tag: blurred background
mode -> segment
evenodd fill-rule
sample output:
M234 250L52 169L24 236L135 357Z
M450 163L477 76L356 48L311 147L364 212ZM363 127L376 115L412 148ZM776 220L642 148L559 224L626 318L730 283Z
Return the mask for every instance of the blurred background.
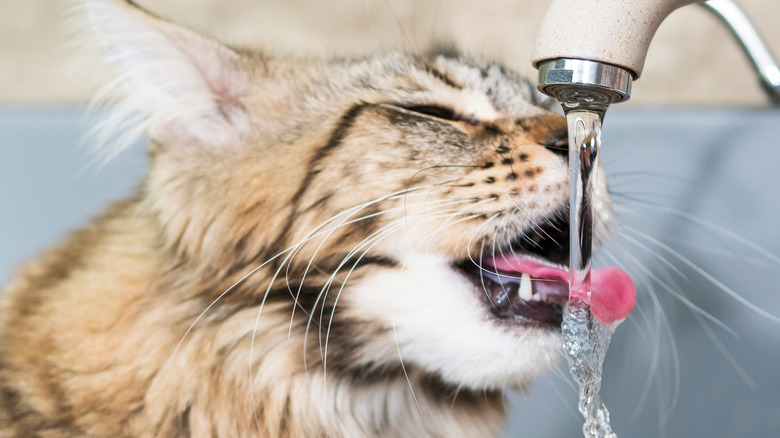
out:
M631 101L611 108L605 122L602 156L615 197L617 222L613 240L600 252L598 264L622 264L638 280L639 307L617 331L605 365L603 397L612 414L614 430L623 437L775 437L780 429L780 285L780 175L780 112L768 106L750 66L725 28L702 8L691 6L673 13L660 27L651 47L642 78L636 82ZM0 284L7 282L19 262L31 258L114 200L129 194L146 172L143 141L107 164L99 164L84 133L102 117L100 111L85 115L84 107L97 84L90 81L99 65L68 41L77 21L64 25L71 0L0 0L0 169ZM230 43L261 45L278 54L357 55L390 49L423 50L434 42L452 42L461 50L499 60L533 78L535 73L530 64L532 45L548 1L448 0L141 0L142 5L159 14ZM576 410L576 394L564 366L536 383L524 394L510 393L512 408L506 437L579 437L581 420ZM776 0L744 0L740 4L777 58L780 54L780 3Z
M238 0L137 0L140 4L160 15L231 43L258 44L278 53L326 55L355 55L389 49L424 49L434 41L449 41L465 52L481 54L500 61L530 77L536 77L530 61L537 30L549 3L544 0ZM699 105L704 104L758 105L764 102L754 76L734 41L716 19L701 8L689 6L675 12L663 22L651 45L643 75L629 104ZM27 104L80 103L90 98L89 75L96 66L81 56L78 48L68 44L73 28L79 28L76 19L64 27L63 18L69 15L78 0L0 0L0 72L0 101ZM773 53L780 53L780 3L776 0L743 0L740 5L764 37Z

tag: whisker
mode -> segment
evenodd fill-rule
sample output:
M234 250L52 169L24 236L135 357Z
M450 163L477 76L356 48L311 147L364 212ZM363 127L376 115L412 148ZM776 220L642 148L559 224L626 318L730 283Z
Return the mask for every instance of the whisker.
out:
M395 226L389 226L381 228L362 241L346 255L331 276L323 289L325 296L337 274L346 263L351 259L353 255L362 250L368 245L368 247L357 259L350 270L347 274L338 291L332 308L325 339L324 355L323 360L323 369L326 370L326 364L328 345L328 339L335 313L337 303L345 286L351 274L365 255L380 241L392 233L403 228L403 224L395 224ZM419 220L441 217L449 217L452 215L432 215L426 213L419 215ZM321 319L324 309L324 305L321 311Z
M273 275L271 279L261 302L259 306L252 333L250 345L249 364L249 381L251 386L252 378L252 365L254 361L254 349L257 331L259 326L259 322L262 311L272 287L281 270L291 259L295 253L288 255ZM396 196L404 195L410 191L416 191L420 188L408 189L397 192L357 206L344 211L327 220L326 223L344 214L349 213L346 217L340 224L342 224L350 217L358 211L373 203ZM256 411L256 405L254 397L254 392L250 390L250 399L257 422ZM293 246L298 248L312 239L305 237L302 241ZM325 239L333 233L331 229ZM297 306L293 305L293 312ZM312 322L310 317L309 322Z
M454 409L457 397L459 394L464 384L460 383L456 388L454 392L450 408L452 412Z
M635 239L631 238L626 232L619 232L619 234L622 238L644 250L654 258L658 262L662 264L667 268L685 280L688 280L688 276L686 275L678 268L666 259L661 255L652 250L651 248Z
M328 292L336 276L343 266L358 252L362 250L362 254L357 258L341 283L332 307L325 338L325 343L323 355L323 371L326 375L327 369L327 356L329 341L329 337L334 319L337 305L343 291L350 277L365 255L378 243L383 239L403 228L404 224L395 224L391 223L364 239L347 254L336 268L321 292L323 299ZM443 223L445 224L455 216L464 214L466 210L473 208L485 202L475 202L472 200L466 200L472 204L451 213L448 211L444 214L440 214L434 215L426 211L416 217L412 218L413 221L443 217L448 219ZM411 390L414 396L414 390L405 371L405 365L401 364L404 371ZM452 201L443 205L445 206L465 202L463 201ZM408 227L409 220L408 214L405 218L405 223ZM467 219L475 218L479 215L471 215ZM396 341L396 348L400 351L400 346ZM443 226L439 226L432 234L439 230ZM402 356L399 355L399 359L403 361ZM323 305L320 318L322 319ZM427 237L421 240L424 242ZM320 344L322 345L321 337Z
M396 209L390 209L385 211L367 215L361 218L347 222L343 221L331 230L322 240L312 256L303 273L298 290L295 296L295 301L297 305L307 275L312 263L323 246L328 239L339 227L344 226L381 215ZM403 208L407 208L406 204L410 191L418 191L424 188L418 187L411 189L407 187L405 190L394 193L357 206L347 211L356 210L353 214L370 206L392 199L396 199L403 194L405 204ZM294 319L295 307L292 312L288 336L290 336ZM350 215L344 219L349 219Z
M396 220L376 231L362 241L346 256L335 270L330 276L326 283L322 288L315 301L313 310L316 308L320 301L324 299L334 280L339 271L347 262L350 258L367 244L375 240L377 236L381 237L383 233L393 232L404 228L409 219L407 215L403 220ZM304 346L308 343L307 341L308 335L313 318L313 315L311 315L307 324L304 337ZM422 214L411 218L414 222L417 218L434 217L426 214ZM323 359L324 369L325 367L325 352L321 350L321 355ZM321 332L322 327L320 325L320 345L322 345ZM306 351L304 347L304 364L306 362ZM324 305L320 313L320 319L323 315ZM451 201L443 206L452 203L457 203L460 201Z
M473 204L467 206L462 209L457 211L444 221L434 230L422 239L421 238L421 242L428 240L428 245L426 246L425 253L427 253L435 237L442 229L447 228L449 221L453 219L459 215L464 214L469 209L478 207L485 204L493 201L493 199L488 199L476 202ZM469 220L479 216L471 216L467 219L465 219L455 222L459 223L465 220ZM420 245L418 244L415 249Z
M388 11L389 11L396 23L404 41L412 50L414 52L418 51L415 41L410 38L405 29L401 21L388 1L389 0L383 0L384 3Z
M411 393L413 399L419 413L422 414L422 410L418 400L404 363L398 339L395 321L395 309L393 308L391 313L392 317L392 324L395 343L397 352L399 357L399 361L404 375Z
M717 325L736 338L739 338L736 332L721 321L703 309L692 302L679 291L672 287L647 268L640 264L636 266L640 271L672 296L680 301L687 306L688 309L698 313Z
M640 307L640 314L650 327L655 327L655 332L660 334L659 330L663 329L671 343L670 347L674 372L674 389L668 413L673 411L679 395L680 376L679 365L679 357L670 322L666 317L656 293L652 285L644 275L637 279L647 292L652 302L655 318L652 325L647 314ZM650 394L652 383L659 367L661 343L661 336L644 336L646 332L639 327L637 332L652 343L652 354L647 376L635 410L629 418L629 422L638 417ZM630 270L619 259L604 247L603 252L617 265L626 271ZM624 251L624 256L633 266L642 267L641 261L628 251ZM661 421L665 418L668 414L661 413ZM629 319L630 323L637 324L634 319Z
M436 39L436 29L439 16L441 9L442 3L443 5L444 0L439 0L435 10L434 12L434 16L433 21L431 25L431 32L429 41L435 41Z
M710 221L705 220L694 215L675 209L659 205L648 205L645 203L635 201L636 205L681 218L706 228L714 232L719 237L724 235L736 242L752 250L761 255L776 265L780 266L780 257L774 254L757 244L724 227L718 225Z
M380 240L384 235L404 228L404 224L395 223L381 228L364 239L343 258L341 262L331 275L319 293L314 305L314 309L321 298L323 301L323 305L320 312L320 321L324 314L325 306L324 302L336 276L342 267L348 262L350 258L366 245L373 242L374 244ZM334 317L337 303L347 279L344 280L334 302L327 327L324 345L322 339L322 327L320 324L318 335L321 348L321 356L323 364L323 374L327 375L327 362L328 340ZM305 339L307 339L311 320L311 316L306 329ZM304 358L306 353L304 350ZM306 345L306 340L303 345Z
M195 320L189 327L177 345L167 363L166 369L170 366L176 354L186 338L195 326L203 317L219 300L244 281L256 272L271 262L282 256L284 254L293 248L288 248L281 252L255 268L246 274L240 279L230 286L215 299L199 314Z
M379 35L379 33L378 33L371 14L369 6L369 0L364 0L364 4L365 10L369 23L370 27L375 38L376 38L377 42L381 42L382 40Z
M271 262L277 259L283 255L299 247L307 242L310 238L306 238L297 244L287 248L250 271L224 291L203 310L189 327L178 343L167 363L166 369L170 366L174 358L184 341L195 326L212 307L222 298L252 275ZM284 261L274 275L268 287L260 305L252 334L252 339L250 345L249 378L250 386L252 381L252 375L251 371L252 367L255 336L257 331L261 312L274 281L282 267L287 263L291 256L288 254ZM322 223L311 232L310 236L316 235L319 229L337 218L343 213L340 213ZM253 391L250 391L250 399L256 416L256 409ZM256 417L255 422L259 420Z
M726 285L686 257L681 254L659 240L652 237L638 230L631 228L634 233L657 246L673 257L687 266L707 280L719 289L724 292L735 300L756 313L773 322L780 323L780 317L772 314L760 308L737 293L731 288Z
M479 268L480 280L482 287L482 289L492 306L494 304L491 295L488 291L483 274L484 267L483 262L484 246L485 240L480 238L480 245L479 262L477 263L474 259L470 251L474 238L481 229L486 226L500 215L499 211L487 219L478 227L474 231L469 238L466 246L468 259L473 264ZM494 258L495 256L495 243L497 239L493 238L493 244Z
M508 191L506 193L509 198L516 208L516 210L523 214L526 217L530 223L531 227L534 231L540 231L550 240L560 248L563 249L563 246L555 239L547 233L544 229L539 226L537 222L530 217L517 203L510 195ZM542 218L551 226L553 222L546 218ZM529 241L541 249L541 245L540 245L532 240ZM523 231L520 229L521 234L525 235Z
M455 39L456 42L461 40L468 31L476 24L494 15L502 12L507 10L515 8L523 4L524 3L512 3L512 4L496 8L483 15L464 27Z
M740 377L747 384L752 388L755 388L756 384L754 380L749 375L747 371L739 364L734 356L727 349L723 343L709 326L707 326L705 322L700 320L701 316L695 315L700 324L708 337L713 343L719 351L735 370Z

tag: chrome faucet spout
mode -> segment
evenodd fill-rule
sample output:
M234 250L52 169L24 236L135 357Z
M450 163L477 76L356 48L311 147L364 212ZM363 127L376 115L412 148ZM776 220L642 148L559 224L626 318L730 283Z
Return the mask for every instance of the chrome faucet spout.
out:
M603 116L610 104L626 101L630 98L633 75L628 69L596 61L576 59L557 59L543 62L539 66L539 90L547 95L555 97L563 106L564 112L573 109L586 109L597 112Z
M754 27L738 6L732 0L709 0L701 5L711 12L727 27L738 42L744 53L750 62L762 88L765 92L774 106L780 106L780 68Z
M649 45L660 23L673 11L683 6L701 1L693 0L553 0L542 23L534 52L533 63L539 70L539 90L556 98L563 104L586 106L603 112L611 104L625 101L630 98L632 81L640 77ZM747 18L732 0L711 0L701 4L716 16L729 28L751 63L763 88L774 105L780 105L780 68Z

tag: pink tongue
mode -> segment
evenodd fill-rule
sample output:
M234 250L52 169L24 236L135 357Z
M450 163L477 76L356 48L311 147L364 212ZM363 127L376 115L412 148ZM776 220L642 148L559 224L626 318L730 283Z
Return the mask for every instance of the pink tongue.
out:
M608 324L627 317L635 305L636 293L633 282L629 275L617 267L607 267L591 271L591 282L592 290L590 299L584 291L578 290L572 291L571 295L584 301L590 305L593 313L601 323ZM499 257L488 262L499 270L507 272L522 272L527 273L534 278L554 278L569 282L568 272L558 268L546 266L530 260L519 257Z

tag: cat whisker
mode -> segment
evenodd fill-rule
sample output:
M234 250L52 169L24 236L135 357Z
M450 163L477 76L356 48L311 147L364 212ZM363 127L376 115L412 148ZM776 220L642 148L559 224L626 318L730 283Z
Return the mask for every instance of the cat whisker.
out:
M371 215L367 215L367 217L373 217L383 213L381 212L377 213L375 213ZM313 263L314 257L316 256L316 252L311 258L309 264ZM347 224L347 222L343 223L338 226L343 226ZM318 301L314 303L314 307L315 309L318 302ZM331 234L333 233L329 233L326 237L326 240ZM311 324L311 317L307 326ZM385 212L389 211L390 210L386 210ZM304 281L300 282L303 283L303 282ZM355 222L357 221L352 221Z
M324 300L320 313L320 321L324 314L325 306L324 302L337 274L340 270L351 258L355 254L365 246L370 244L369 248L361 255L360 259L380 240L393 232L403 229L405 225L399 221L394 221L378 230L363 240L344 257L325 284L318 295L314 305L315 309L320 299ZM327 355L328 339L335 314L336 306L347 279L345 279L342 283L333 304L325 337L324 348L322 338L322 325L319 326L319 345L322 347L320 351L323 364L323 374L327 375ZM304 347L307 343L306 341L309 332L311 321L311 316L304 337ZM306 363L306 352L304 349L304 363ZM359 260L353 266L353 270L359 261ZM352 270L349 271L348 278Z
M421 188L413 188L387 195L366 203L350 208L335 215L316 228L305 238L296 244L289 248L285 252L294 248L293 253L289 254L281 264L272 277L267 288L259 307L253 330L250 344L249 365L249 381L252 382L252 364L254 361L254 348L257 331L262 310L268 296L273 286L281 271L285 266L289 267L289 263L301 247L317 236L327 233L323 240L323 243L338 228L344 225L347 219L356 213L365 208L378 202L400 196L405 195L410 191L417 191ZM294 318L294 314L295 308L299 306L298 301L301 290L304 281L302 278L298 293L295 297L295 303L293 307L293 314L288 332L288 339L290 335ZM319 230L323 226L330 222L337 220L339 217L347 215L340 223L329 229ZM254 409L254 398L253 393L251 393L253 407ZM306 269L306 273L312 264L310 262ZM312 319L310 314L309 321L310 325ZM304 351L304 363L305 361L305 349ZM309 326L307 323L307 333Z
M435 169L456 168L473 168L475 169L481 166L455 165L436 165L434 166L430 166L417 170L409 179L406 184L407 189L412 186L413 182L421 173L426 171ZM428 186L432 189L442 185L451 184L458 181L456 179L445 181L433 186Z
M345 212L355 211L351 213L328 233L322 240L312 256L303 273L300 282L298 290L294 298L297 305L306 277L312 263L323 246L328 239L338 228L364 220L379 216L392 210L370 214L358 219L347 221L352 215L366 208L391 199L396 199L403 194L405 202L408 198L409 191L418 191L423 189L423 187L407 188L405 190L381 197L363 204L353 207ZM288 331L288 338L291 332L294 319L295 306L291 315L290 328ZM289 285L288 275L286 275L286 279Z
M451 407L451 411L454 411L456 400L463 386L463 385L461 382L456 388L453 395L451 404L450 409Z
M713 222L700 218L680 210L660 205L655 205L640 201L632 201L639 206L668 214L688 221L701 226L715 233L719 237L724 236L749 249L759 254L764 257L772 263L780 266L780 257L774 254L757 244L724 227L718 225Z
M433 19L431 26L431 32L430 36L429 41L436 41L436 29L439 16L441 11L441 7L445 0L439 0L435 9Z
M331 229L321 229L328 224L336 220L340 216L349 212L353 209L350 209L337 214L322 223L317 227L305 238L296 244L291 246L269 259L250 271L244 276L229 287L223 292L213 301L207 307L196 319L187 331L177 346L176 351L180 347L187 335L197 323L219 300L260 269L285 254L291 251L297 253L301 246L313 239L325 233L331 231ZM370 215L365 217L356 219L339 225L345 225L365 219L374 215ZM282 262L282 266L286 265L289 258ZM175 350L169 361L169 364L176 352Z
M333 274L326 285L326 287L329 287L331 282L334 280L335 276L340 268L345 264L349 257L350 257L354 254L355 250L354 250L349 253L345 259L339 267ZM437 207L441 208L461 203L465 201L444 201ZM392 222L374 233L370 236L363 240L361 243L365 242L373 236L381 232L385 229L393 224ZM311 311L315 310L325 288L324 288L319 295L315 302L314 307ZM310 318L307 324L307 331L306 329L307 334L312 321L312 314L309 314ZM316 255L316 251L309 263L310 265L313 261ZM407 222L406 226L408 226L408 216L403 219ZM304 364L306 361L306 353L304 350ZM299 287L299 291L301 290L303 283L303 279L301 282L301 286ZM386 210L387 212L394 209ZM376 215L380 213L374 214ZM424 215L419 216L425 216ZM303 343L306 344L306 342Z
M432 187L428 190L428 194L425 199L426 205L430 196L434 195L434 190L446 187L450 187L454 185L459 180L450 180L436 185ZM467 199L460 202L467 202L471 201Z
M377 42L381 42L381 39L374 23L373 20L370 10L369 5L369 0L364 0L364 6L367 18L369 22L370 27L375 38L376 38Z
M780 317L773 315L744 298L711 274L689 259L680 253L664 243L634 228L626 226L626 228L645 240L652 243L671 256L682 263L707 280L712 284L741 304L763 317L773 322L780 323Z
M674 385L672 395L668 408L663 409L663 404L659 403L659 410L664 410L659 414L662 421L673 411L679 396L680 375L679 366L679 356L670 323L663 310L654 287L647 277L643 276L635 276L635 280L639 282L650 297L653 308L651 314L656 316L651 323L648 313L639 307L635 310L647 323L650 330L644 330L639 326L637 332L641 337L652 344L652 353L647 376L635 410L629 418L637 418L646 402L650 394L652 382L657 374L660 361L661 345L661 330L665 333L670 342L669 347L672 357ZM633 266L639 267L643 264L628 250L622 250L623 257L619 258L605 247L602 252L616 264L628 271L622 260L626 260ZM630 323L635 326L639 324L635 319L629 319Z
M472 247L474 241L474 237L482 232L481 230L498 217L501 216L499 212L495 213L487 219L478 227L474 230L468 240L466 246L468 259L478 268L483 269L482 260L484 245L484 238L481 242L482 248L479 255L480 259L479 262L475 261L470 251L471 245ZM494 244L497 239L493 239ZM495 250L495 244L494 246L494 252Z
M405 44L412 49L412 52L419 52L419 48L417 46L415 41L410 38L403 25L401 21L390 4L387 0L382 0L387 9L390 13L395 21L398 27L400 33Z
M561 403L558 403L571 415L575 417L580 414L566 400L570 400L572 395L577 394L577 389L571 379L568 371L564 371L559 367L552 369L552 373L556 380L550 382L550 386L558 399ZM570 394L564 394L559 384L562 381L564 385L563 390L569 390Z
M393 331L396 348L398 355L400 364L412 396L418 410L418 412L422 413L419 403L416 396L415 392L404 363L399 341L398 340L396 327L395 320L395 308L391 309ZM453 399L453 406L458 392L457 390L455 396ZM401 268L402 272L405 268L404 264ZM470 243L467 248L470 248ZM460 387L459 385L458 389L459 391ZM473 233L471 237L473 238Z
M675 298L687 306L690 310L703 316L736 338L740 337L736 333L736 332L720 320L692 302L677 289L671 286L665 281L659 277L646 267L640 264L636 266L641 272L668 293ZM655 253L651 252L649 253L655 256ZM635 229L634 232L638 233Z
M219 300L252 275L269 263L277 259L292 249L292 247L279 253L253 269L229 287L215 299L200 313L189 327L178 343L167 363L166 369L170 366L176 354L186 338L195 326L203 317Z
M644 250L660 263L683 279L688 280L687 275L660 254L657 253L650 248L646 245L642 243L637 240L630 237L627 232L622 232L620 235L622 238Z
M254 361L254 350L257 330L259 326L259 321L264 306L272 287L282 268L284 268L294 256L298 249L312 239L315 235L321 233L315 233L318 229L330 222L335 220L340 216L349 213L343 221L338 225L334 229L345 222L349 217L372 203L379 202L379 200L375 200L352 208L339 213L330 218L317 227L310 233L310 237L305 238L300 242L284 251L287 252L295 247L295 251L287 256L283 261L272 277L261 302L259 306L252 333L249 354L249 377L250 387L253 380L252 375L252 368ZM254 391L250 391L250 399L255 417L257 422L256 405L254 398ZM409 189L403 192L399 192L380 198L380 200L407 193ZM332 235L333 230L323 230L330 233L325 237ZM260 268L258 267L245 277L246 278ZM297 295L295 304L293 307L293 313L297 303ZM225 291L220 297L229 292Z
M518 2L519 3L514 3L494 9L490 11L478 18L474 20L469 24L465 26L455 38L455 42L459 42L472 27L478 23L494 15L510 9L512 9L522 5L524 3Z
M425 253L429 253L428 252L435 236L442 230L448 227L448 223L453 219L459 215L465 214L468 209L472 209L493 201L492 199L485 199L487 200L478 201L459 210L454 213L438 227L422 239L421 243L427 240L428 242L427 247L426 245ZM458 220L455 224L459 223L465 220L469 220L480 217L478 215L471 215L464 219ZM419 247L419 243L415 248Z
M541 231L545 236L548 239L554 243L560 248L564 247L555 239L548 233L534 220L524 211L510 195L509 197L509 192L505 193L516 207L516 211L518 211L524 215L530 222L531 228L535 230L536 232ZM542 219L552 226L552 222L547 218ZM538 247L541 248L539 244L530 239L533 244Z
M346 275L337 293L332 306L325 337L323 356L323 374L327 376L327 358L329 337L331 330L333 321L335 317L335 311L343 290L350 276L360 261L373 247L377 243L389 235L396 230L390 229L388 230L383 230L383 235L376 236L370 240L367 239L361 242L360 246L371 243L355 262L350 270ZM329 278L328 290L330 289L331 279L335 278L335 275L350 257L356 252L354 247L349 256L348 254L334 273L334 277ZM321 326L320 329L320 345L322 345L321 336ZM323 312L325 306L323 305ZM327 289L325 293L327 294Z
M469 238L466 246L468 259L476 266L479 268L480 278L482 289L490 303L493 304L491 295L488 291L487 286L484 281L484 277L482 273L484 269L483 264L484 245L485 241L484 238L480 240L479 262L477 263L474 259L470 251L474 237L480 232L482 228L486 226L495 219L501 215L497 212L487 219L473 232ZM495 245L497 240L494 236L493 240L493 254L495 258ZM494 235L497 233L494 230Z
M353 256L368 246L353 264L345 279L341 283L340 287L332 307L325 338L325 343L323 357L323 369L326 370L326 366L328 339L332 325L338 300L351 274L365 255L380 241L389 235L404 228L404 224L392 223L387 226L381 228L360 242L346 255L330 277L320 294L323 300L324 300L336 276L340 271ZM433 215L429 213L424 213L413 219L420 220L441 217L450 217L452 213ZM322 320L322 316L325 306L323 305L321 311L320 319ZM320 333L320 345L322 345L321 332ZM453 214L457 214L461 209Z
M375 245L388 236L404 228L405 224L395 221L399 223L391 223L364 239L359 243L345 256L340 264L336 268L321 291L320 295L317 300L323 299L323 302L334 281L336 276L340 271L358 252L362 251L362 254L357 258L341 283L332 307L325 336L324 351L321 351L323 363L323 372L327 375L327 357L329 338L338 302L345 287L350 277L363 258ZM462 203L464 201L450 201L443 204L440 208L442 214L435 215L427 211L413 218L413 221L442 217L447 217L448 220L454 216L463 214L464 211L475 206L474 204L458 210L443 210L442 207ZM321 307L320 320L322 320L325 305ZM322 326L320 326L320 345L322 345L322 336L321 332ZM408 223L410 217L406 216L404 222ZM411 382L409 382L411 389Z
M406 380L412 396L414 402L418 412L422 414L422 410L414 390L414 388L409 377L403 358L398 339L396 326L395 319L395 309L392 309L391 313L393 333L397 352L402 371Z

